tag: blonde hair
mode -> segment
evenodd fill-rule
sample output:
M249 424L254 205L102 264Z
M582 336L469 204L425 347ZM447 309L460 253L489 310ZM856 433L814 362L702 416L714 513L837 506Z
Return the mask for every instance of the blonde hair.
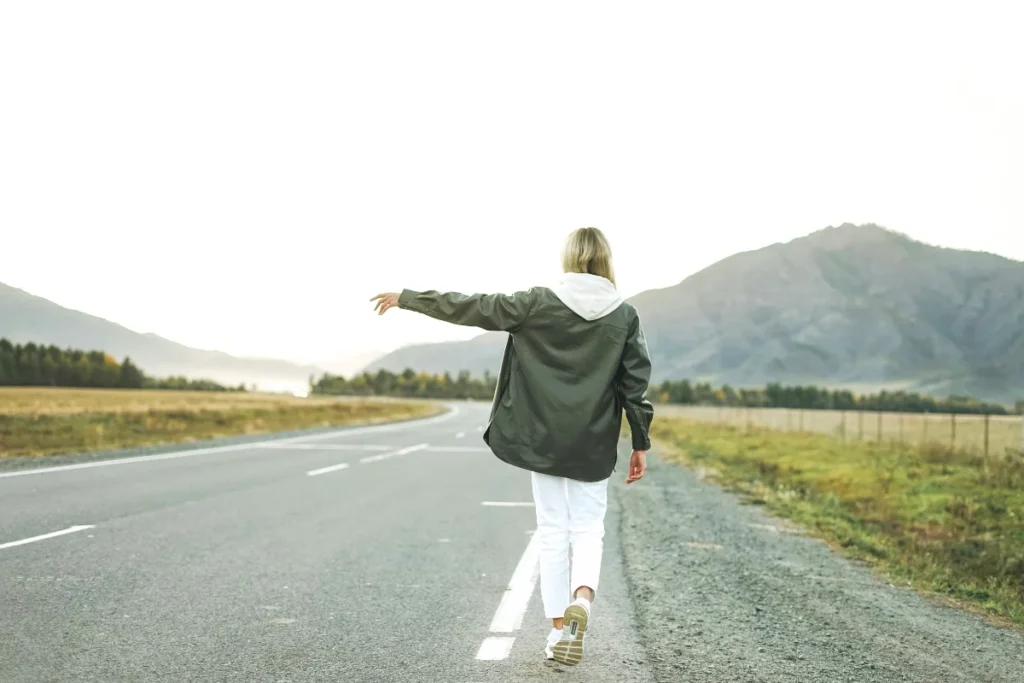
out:
M605 278L615 284L614 270L612 264L612 252L608 241L604 235L599 229L592 227L584 227L573 231L566 240L562 254L562 266L564 272L587 273Z

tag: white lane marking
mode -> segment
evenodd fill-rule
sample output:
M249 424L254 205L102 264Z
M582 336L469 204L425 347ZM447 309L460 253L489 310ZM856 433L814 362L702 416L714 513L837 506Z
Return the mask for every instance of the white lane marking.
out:
M483 642L476 656L476 660L487 661L497 661L506 659L509 655L515 640L515 637L487 637Z
M428 444L424 443L394 451L377 455L365 457L360 460L360 464L367 464L384 460L391 458L400 456L427 448Z
M536 586L539 571L540 539L539 533L534 533L515 570L492 621L489 629L490 633L510 633L520 629L531 596Z
M371 451L383 451L391 449L391 446L373 445L331 444L279 444L271 443L258 446L262 449L291 450L314 450L337 451L356 451L360 450Z
M485 501L480 504L486 507L534 507L534 503L530 502L512 502L490 501Z
M490 452L490 449L486 447L472 447L442 446L432 446L425 449L434 452L449 452L456 453L479 452Z
M350 463L341 463L335 465L313 470L307 472L307 476L317 476L340 470L346 469L350 467Z
M456 432L455 438L458 439L464 438L465 434L465 432L458 432L457 434Z
M60 536L85 530L95 528L95 525L77 525L58 531L34 537L6 543L0 545L0 550L23 545Z
M359 434L397 431L412 428L420 428L448 421L460 414L460 409L456 406L452 406L450 412L434 417L395 423L388 423L376 425L368 425L308 436L302 436L270 441L274 443L303 442L341 437L346 437Z
M436 417L388 425L371 425L315 435L276 439L215 447L193 449L159 454L112 459L58 466L29 469L0 473L0 479L15 477L62 472L100 467L167 460L217 453L222 453L259 448L267 444L282 444L349 436L369 432L387 432L415 427L420 427L449 420L458 415L460 409L456 406L449 413Z

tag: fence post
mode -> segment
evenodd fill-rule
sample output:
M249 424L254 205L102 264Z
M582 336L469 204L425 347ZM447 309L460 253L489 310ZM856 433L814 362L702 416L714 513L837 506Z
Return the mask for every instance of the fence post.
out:
M989 428L990 416L986 413L984 417L984 455L987 457L989 454Z
M955 450L956 446L956 413L951 413L951 450Z

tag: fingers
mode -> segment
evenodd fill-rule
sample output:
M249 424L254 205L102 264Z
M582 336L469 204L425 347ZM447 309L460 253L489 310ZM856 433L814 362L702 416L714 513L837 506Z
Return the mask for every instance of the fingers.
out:
M646 464L644 460L635 457L631 459L629 473L626 479L626 483L627 485L642 479L646 469Z
M382 315L388 310L398 306L398 295L393 293L382 293L370 298L370 302L376 302L374 306L374 311L378 313L378 315Z

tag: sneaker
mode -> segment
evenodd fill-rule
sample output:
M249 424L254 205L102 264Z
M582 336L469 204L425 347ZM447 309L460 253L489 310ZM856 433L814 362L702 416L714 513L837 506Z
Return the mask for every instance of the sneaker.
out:
M581 662L583 657L584 639L590 616L590 603L586 599L578 598L566 609L564 616L564 627L559 639L552 649L553 659L563 665L574 666Z
M562 630L556 629L553 628L547 638L544 652L546 660L554 660L553 646L561 639L562 634Z

